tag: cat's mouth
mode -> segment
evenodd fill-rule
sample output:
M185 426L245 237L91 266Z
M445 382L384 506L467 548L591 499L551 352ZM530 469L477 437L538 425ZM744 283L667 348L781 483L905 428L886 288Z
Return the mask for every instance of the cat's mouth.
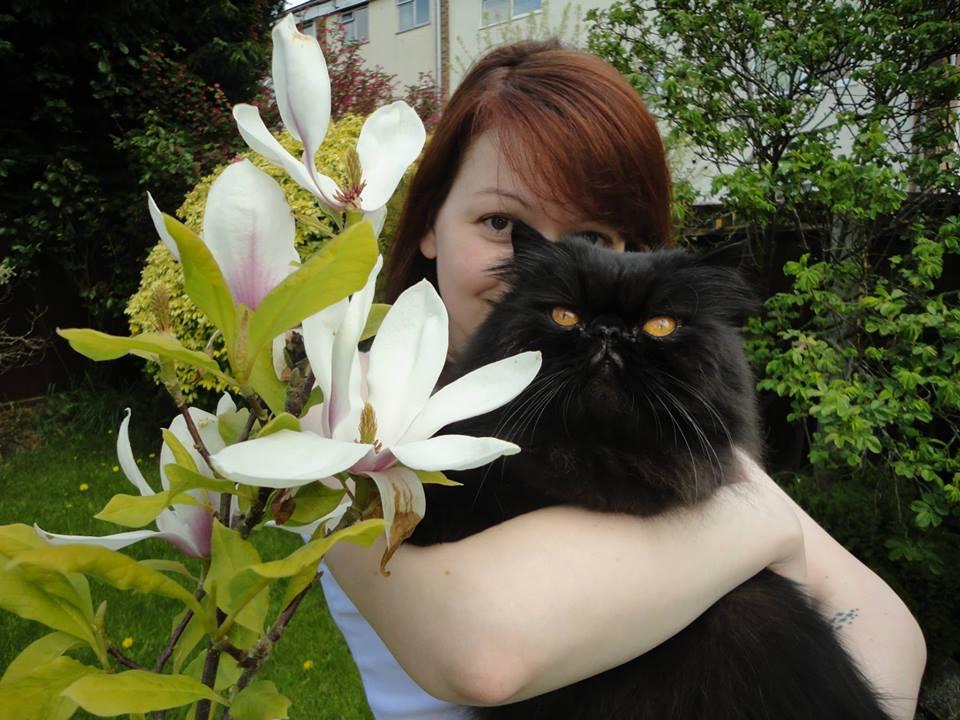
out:
M589 365L591 369L609 369L613 365L622 372L625 366L621 355L607 342L602 342L600 347L589 360Z

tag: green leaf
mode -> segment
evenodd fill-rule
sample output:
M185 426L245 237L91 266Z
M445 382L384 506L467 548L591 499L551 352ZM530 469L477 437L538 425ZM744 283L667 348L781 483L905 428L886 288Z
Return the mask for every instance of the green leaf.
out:
M282 412L271 420L258 432L257 437L263 437L272 434L281 430L289 430L299 432L301 428L299 420L290 413Z
M187 349L173 336L169 334L145 333L130 337L110 335L96 330L71 328L57 330L58 334L66 339L74 350L95 361L113 360L131 354L153 361L157 361L158 356L169 358L190 366L200 368L231 384L233 380L221 371L217 362L206 353Z
M246 407L239 410L226 412L217 417L218 431L226 446L231 445L236 443L245 428L249 418L250 412Z
M336 508L345 494L345 490L330 488L319 482L315 482L300 488L294 497L294 511L290 518L289 522L295 525L306 525L329 513Z
M179 465L192 471L197 473L198 468L192 456L173 432L166 428L162 428L162 434L164 443L168 446L174 456L175 462Z
M274 720L288 718L288 709L291 701L279 693L273 682L260 680L252 683L237 694L232 701L230 713L237 720Z
M9 567L0 568L0 607L22 618L39 622L53 629L81 639L93 648L97 648L97 642L93 628L92 619L76 605L43 589L29 580L21 568ZM43 548L20 554L34 552L42 552Z
M33 673L38 668L49 663L62 655L66 651L83 644L83 641L76 637L62 632L55 632L44 636L27 646L9 665L0 680L0 686L14 682Z
M301 572L291 577L287 584L280 607L285 609L294 599L298 595L314 581L317 575L317 568L313 566L309 566L304 568Z
M247 347L248 351L247 366L251 367L259 354L269 353L273 338L296 326L305 318L340 300L363 287L376 260L378 249L376 238L369 222L361 222L351 227L325 244L323 248L266 295L260 303L250 323Z
M189 621L176 645L172 656L174 673L180 673L185 662L196 647L205 636L203 624L197 616L193 615ZM182 619L182 614L174 624L174 628Z
M44 547L48 544L39 536L34 528L22 523L13 524L0 526L0 554L10 559L23 551L39 547Z
M63 691L82 678L95 673L95 669L66 656L59 656L41 665L32 667L29 673L21 676L16 680L0 685L0 716L7 720L67 720L74 715L78 704L69 698L60 696Z
M252 566L252 570L263 577L272 578L290 577L298 574L308 568L315 568L329 548L339 541L344 540L358 544L368 546L378 537L383 534L385 522L381 519L372 519L357 523L326 537L313 540L295 551L287 558Z
M236 615L235 622L260 634L263 630L263 621L269 608L269 594L263 591L267 585L251 573L244 574L245 570L261 562L259 554L252 544L242 539L239 533L223 526L220 522L214 520L211 538L211 563L203 586L208 590L211 583L216 583L218 590L217 604L228 615ZM254 593L255 586L260 589ZM254 596L248 599L248 593Z
M310 408L323 402L323 391L319 386L315 386L311 391L305 404L301 412L301 418L306 415Z
M376 335L382 322L391 306L388 304L374 303L371 307L367 320L359 341L361 342L370 338Z
M278 379L273 365L271 352L259 352L254 359L253 363L246 381L249 385L263 400L275 415L284 412L286 404L286 386Z
M99 579L120 590L135 590L179 600L199 614L203 615L203 610L193 595L176 582L156 571L140 565L137 561L122 554L99 546L75 545L66 545L29 550L20 554L11 562L19 566L30 566L63 573L80 572ZM56 628L69 632L66 628ZM0 593L1 598L6 593Z
M140 565L152 570L163 572L168 572L178 574L195 582L199 579L195 577L183 563L175 561L158 559L146 559L139 561Z
M183 270L185 291L196 306L222 333L228 349L232 347L236 334L236 316L234 302L231 292L222 273L209 249L197 235L173 217L164 214L164 219L167 229L177 245Z
M164 466L170 485L170 492L179 493L189 489L199 489L242 496L251 496L256 493L255 489L250 489L246 486L235 484L228 480L208 477L195 470L191 470L180 465L168 464Z
M92 714L104 717L113 717L121 714L142 713L179 707L204 699L226 705L227 701L212 690L195 679L182 675L159 674L141 670L131 670L114 674L88 674L71 685L62 693Z
M464 484L448 479L444 473L437 471L431 471L415 470L415 472L422 484L435 484L454 487L461 486Z
M128 527L137 528L142 527L154 521L158 515L174 501L169 492L163 492L148 496L118 494L112 497L104 508L93 517L97 519ZM198 505L196 498L181 492L175 500L178 504L191 505Z

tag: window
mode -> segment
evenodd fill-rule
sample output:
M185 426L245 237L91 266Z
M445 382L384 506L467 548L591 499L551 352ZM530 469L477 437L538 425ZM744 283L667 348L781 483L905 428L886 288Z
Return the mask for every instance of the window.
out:
M340 22L345 32L345 40L357 43L365 43L369 41L368 22L368 6L361 6L348 11L344 11L340 13Z
M399 21L398 26L398 32L402 32L410 29L428 24L430 21L430 11L429 13L430 0L397 0L397 5Z
M508 21L542 9L542 0L481 0L481 26L486 26Z

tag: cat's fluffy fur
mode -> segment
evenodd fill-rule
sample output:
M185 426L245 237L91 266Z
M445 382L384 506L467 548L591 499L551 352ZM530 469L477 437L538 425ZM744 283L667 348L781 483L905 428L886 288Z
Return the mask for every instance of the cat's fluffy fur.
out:
M522 513L558 503L642 515L658 514L705 500L722 484L736 481L733 446L757 455L759 446L753 384L738 330L756 302L739 269L741 251L729 248L698 256L682 250L614 254L575 237L552 243L519 223L514 230L514 258L498 270L510 287L477 332L453 375L525 350L542 350L543 369L527 390L504 408L444 430L509 439L524 451L477 470L450 475L466 487L427 486L427 515L411 539L415 545L457 540ZM563 689L516 704L474 711L481 718L586 718L656 720L880 720L888 717L829 627L796 584L766 570L728 594L686 629L651 651L623 665ZM676 331L658 339L643 331L644 322L659 315L677 321ZM576 312L580 322L564 329L551 318L557 306Z

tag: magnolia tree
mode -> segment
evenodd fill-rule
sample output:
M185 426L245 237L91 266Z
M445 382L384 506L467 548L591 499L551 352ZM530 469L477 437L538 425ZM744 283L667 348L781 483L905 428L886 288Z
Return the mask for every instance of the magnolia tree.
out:
M389 198L426 139L421 120L403 101L382 107L367 119L351 157L349 182L342 188L318 170L312 159L324 138L330 115L330 89L323 55L314 38L300 34L289 16L274 28L273 80L283 124L305 146L302 160L288 154L266 128L254 106L238 105L233 113L244 141L316 196L324 211L338 215L345 230L303 264L294 247L295 220L277 183L246 160L230 165L210 188L200 237L147 200L159 236L183 267L185 291L223 337L229 362L223 368L205 353L186 349L170 331L168 295L162 286L154 291L155 331L123 338L84 328L59 331L74 349L97 361L133 354L156 363L179 412L162 434L159 493L147 483L136 464L128 437L129 411L120 426L117 441L118 463L138 494L116 494L96 517L133 529L105 536L67 535L21 524L0 527L0 606L53 631L25 648L0 680L0 714L6 717L66 720L80 707L98 716L163 717L166 710L189 708L189 717L264 720L287 717L288 702L273 684L254 678L317 577L317 562L339 540L368 544L382 533L387 537L380 570L426 512L423 483L450 483L442 471L476 467L519 449L500 439L436 434L446 424L499 407L516 396L539 371L539 353L524 353L481 368L434 392L447 352L448 315L434 288L426 280L406 290L389 309L372 301L380 265L375 237ZM164 649L151 668L139 667L112 644L105 631L105 603L95 610L88 581L92 578L119 589L163 596L183 604ZM231 388L212 413L186 405L176 379L178 363L218 376ZM167 560L135 560L118 551L145 538L162 538L202 563L202 577L191 587L185 565ZM275 532L274 527L299 532L307 542L286 557L263 559L248 539L255 532ZM301 342L307 359L286 368L286 344ZM285 585L278 616L269 618L269 588ZM66 654L81 645L91 648L99 664L88 665ZM224 656L238 669L231 684L216 683ZM193 651L201 668L199 680L179 670ZM370 353L360 353L357 343L374 336Z

